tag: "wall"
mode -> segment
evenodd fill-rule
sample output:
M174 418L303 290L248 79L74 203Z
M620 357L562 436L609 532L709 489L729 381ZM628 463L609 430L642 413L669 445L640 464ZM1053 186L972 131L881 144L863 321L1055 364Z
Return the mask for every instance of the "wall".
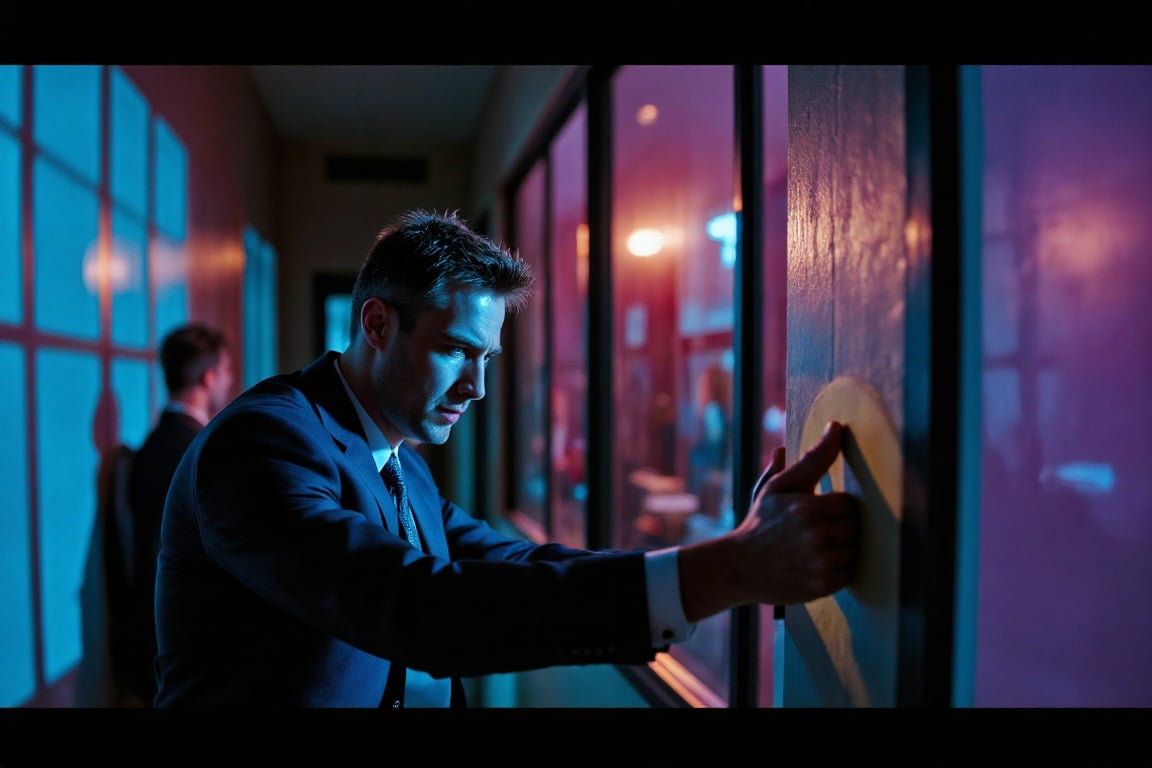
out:
M269 239L277 221L277 138L244 66L188 65L131 65L122 67L155 109L170 125L186 147L189 159L189 310L191 319L205 321L226 329L237 340L242 339L244 246L242 229L250 223ZM237 380L244 379L238 365Z
M573 69L574 65L509 65L500 67L494 79L480 117L476 137L471 192L472 209L477 216L489 212L494 232L498 232L503 220L500 187L549 106L551 99Z
M409 208L459 209L467 217L468 170L472 150L465 146L434 151L418 149L397 153L406 156L422 154L428 158L429 176L427 183L373 182L335 182L325 179L326 148L288 141L282 160L282 182L279 199L283 213L282 225L274 242L279 246L281 287L280 367L286 371L303 367L317 355L322 340L315 338L311 311L313 276L318 273L356 273L372 244L376 234L392 217Z

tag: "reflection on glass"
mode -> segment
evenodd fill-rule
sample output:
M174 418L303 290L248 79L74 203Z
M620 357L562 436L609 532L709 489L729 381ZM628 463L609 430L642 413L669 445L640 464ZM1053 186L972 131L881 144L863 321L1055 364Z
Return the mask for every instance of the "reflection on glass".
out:
M582 105L568 121L551 146L551 216L549 276L552 305L550 310L551 330L550 422L552 540L578 548L586 544L585 521L586 482L587 322L587 301L589 249L586 196L586 110Z
M539 540L548 537L545 515L548 480L548 450L546 318L548 303L548 265L544 216L546 165L541 160L528 175L516 194L515 244L520 255L531 265L537 277L532 298L512 320L515 362L514 394L512 412L515 460L513 464L514 487L512 497L516 523L529 537Z
M734 214L733 69L727 66L628 66L617 71L614 84L612 252L614 335L614 380L613 501L615 546L654 548L709 538L732 528L731 489L733 320L733 240L725 234L724 223ZM728 615L703 621L690 641L672 646L671 655L713 692L726 699L728 687Z
M979 577L973 705L979 706L1142 707L1152 706L1152 666L1146 662L1152 626L1146 591L1152 580L1152 483L1151 402L1146 392L1152 377L1152 322L1146 309L1152 290L1152 234L1148 214L1152 204L1152 67L1064 66L997 66L981 68L984 107L983 390L982 488L979 527Z

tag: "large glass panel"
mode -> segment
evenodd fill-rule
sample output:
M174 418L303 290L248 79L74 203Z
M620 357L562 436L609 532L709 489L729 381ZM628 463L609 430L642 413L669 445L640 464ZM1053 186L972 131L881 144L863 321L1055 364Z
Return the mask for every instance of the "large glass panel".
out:
M111 71L111 123L109 149L110 179L110 190L114 203L119 207L125 207L141 218L147 215L148 106L141 94L119 68L113 67Z
M23 303L21 213L21 154L19 140L0 130L0 322L19 323L22 319Z
M984 118L983 396L982 479L974 698L975 706L1144 707L1152 706L1152 666L1146 661L1152 633L1146 586L1152 583L1152 471L1152 403L1146 394L1152 375L1152 320L1147 312L1152 280L1152 66L991 66L981 68Z
M763 208L761 212L762 235L762 304L758 314L762 332L761 415L760 467L768 466L773 448L786 444L785 428L787 279L787 150L788 128L787 65L762 66L762 100ZM781 703L775 692L776 625L773 606L761 606L758 705L766 708Z
M5 436L0 442L0 486L3 490L4 510L0 517L0 623L5 628L0 634L0 707L16 706L31 697L35 689L35 666L31 574L26 413L26 371L22 349L14 344L0 343L0 433Z
M39 541L42 624L45 677L49 685L79 662L82 652L80 598L86 558L96 510L96 473L99 455L93 440L93 425L100 385L100 361L96 354L42 348L36 355L36 458L39 507Z
M112 295L111 316L112 339L114 344L142 348L149 346L146 243L147 239L146 227L140 219L115 208L112 215L113 244L108 265L108 274Z
M150 389L152 378L153 363L132 359L113 359L111 370L111 382L117 401L119 413L119 441L136 449L142 445L152 425L154 415L159 409L153 407Z
M187 289L188 275L187 254L183 244L163 236L154 238L150 264L154 305L153 309L155 318L155 338L158 343L172 330L188 321L188 302Z
M614 331L614 372L613 509L619 510L614 531L617 546L654 548L709 538L732 528L733 519L730 494L733 344L733 271L735 250L733 80L732 66L624 66L614 79L612 254ZM691 641L673 646L670 654L718 696L726 700L728 680L729 615L724 614L701 623Z
M0 125L6 124L17 129L21 124L23 88L23 65L0 65Z
M329 294L325 299L324 305L325 321L325 349L343 352L351 342L349 321L352 304L352 294Z
M585 519L586 482L585 478L587 376L587 302L589 251L589 236L587 220L586 147L586 110L582 105L568 121L551 146L551 243L549 267L552 330L551 339L551 503L553 518L552 539L571 546L580 547L586 544Z
M513 421L515 453L513 502L519 525L533 538L551 537L544 519L548 468L547 375L545 351L548 292L547 254L545 236L545 163L539 161L518 189L516 197L515 243L520 255L532 266L537 278L532 298L514 320L515 348L515 364Z
M276 253L254 227L247 226L244 234L245 256L244 303L244 383L248 386L276 373L278 368L276 321L277 308ZM326 348L342 351L348 346L351 294L331 294L325 299L326 335Z
M177 242L183 242L187 235L187 208L188 162L186 149L165 121L158 118L154 122L155 129L154 178L154 214L156 226L162 234Z
M34 70L34 116L32 125L35 140L39 146L89 183L96 184L100 178L101 89L100 85L101 67L97 65L35 65Z
M100 337L98 220L99 202L94 189L80 184L52 164L38 158L34 173L34 226L36 270L35 275L35 321L38 329L85 339L96 339Z

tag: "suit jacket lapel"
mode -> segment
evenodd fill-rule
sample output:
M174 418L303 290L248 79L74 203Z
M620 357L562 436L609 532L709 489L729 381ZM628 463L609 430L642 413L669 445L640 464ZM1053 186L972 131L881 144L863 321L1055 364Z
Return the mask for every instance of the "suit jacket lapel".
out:
M334 361L340 354L330 350L307 366L301 373L300 388L311 400L322 425L330 434L340 450L344 452L366 487L370 489L378 507L379 521L389 530L395 533L400 532L397 510L394 503L377 471L357 414L334 368Z

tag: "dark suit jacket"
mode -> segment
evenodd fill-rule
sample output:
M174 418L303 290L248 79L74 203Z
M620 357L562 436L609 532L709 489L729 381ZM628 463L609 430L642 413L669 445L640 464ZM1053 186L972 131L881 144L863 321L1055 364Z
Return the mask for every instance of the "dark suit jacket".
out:
M157 651L154 615L154 587L163 507L171 479L183 454L201 428L201 424L188 414L165 410L161 414L155 427L131 459L128 486L128 495L132 519L133 545L131 573L133 581L129 589L128 630L120 635L120 647L113 650L113 673L124 688L147 704L152 702L156 689L154 662Z
M505 537L440 496L426 463L406 442L400 449L410 501L429 554L421 554L400 538L395 508L378 473L356 414L332 365L337 353L328 352L300 371L269 378L233 400L193 442L176 472L165 510L156 591L160 686L156 706L379 706L392 662L442 677L458 678L560 665L599 663L644 663L653 659L646 606L643 552L596 553Z

